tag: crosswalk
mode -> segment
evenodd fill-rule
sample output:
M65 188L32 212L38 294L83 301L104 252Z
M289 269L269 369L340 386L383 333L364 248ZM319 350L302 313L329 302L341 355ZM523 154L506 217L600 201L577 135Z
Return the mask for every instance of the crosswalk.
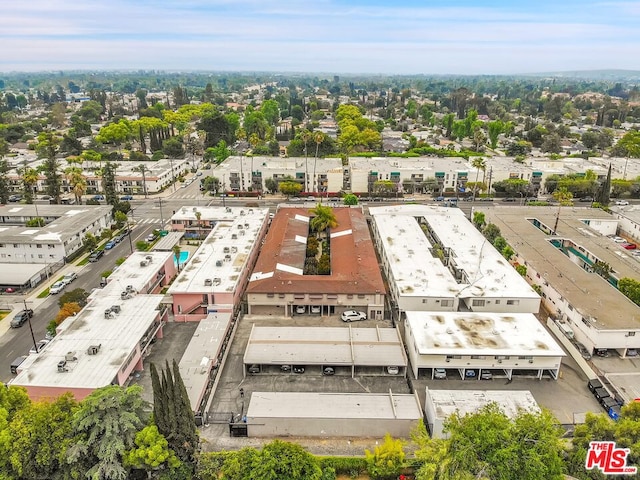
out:
M147 224L155 224L160 225L161 221L160 217L156 218L149 218L135 219L135 223L136 225ZM165 224L167 223L168 219L164 219Z

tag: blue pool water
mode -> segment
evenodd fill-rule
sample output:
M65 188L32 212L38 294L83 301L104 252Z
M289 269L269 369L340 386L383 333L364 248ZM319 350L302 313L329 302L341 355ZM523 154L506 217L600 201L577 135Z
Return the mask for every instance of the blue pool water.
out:
M181 251L180 254L179 258L180 266L183 266L187 261L189 257L189 252L187 251ZM174 263L177 267L178 263L174 254Z

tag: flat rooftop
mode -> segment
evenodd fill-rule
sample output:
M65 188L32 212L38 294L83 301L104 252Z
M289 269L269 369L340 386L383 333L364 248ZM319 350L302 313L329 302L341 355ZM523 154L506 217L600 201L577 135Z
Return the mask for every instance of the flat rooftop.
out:
M210 379L210 369L220 365L219 356L221 352L221 347L231 323L231 313L211 313L205 318L201 320L180 361L179 368L188 394L191 407L194 412L199 411L201 399Z
M640 308L597 274L588 272L575 263L558 248L551 244L550 240L556 238L570 240L610 265L618 278L628 277L640 280L640 263L610 239L589 227L588 223L617 221L611 215L599 209L572 207L561 207L556 237L547 234L532 223L533 219L553 229L559 207L495 207L476 209L484 213L487 221L500 227L501 234L517 253L526 260L527 264L546 279L572 307L578 310L584 318L590 320L593 327L603 330L634 329L640 328Z
M75 388L97 388L112 384L119 371L134 352L136 347L158 316L158 308L163 298L163 295L137 295L127 300L120 300L119 292L117 298L112 295L98 295L80 312L76 316L67 318L61 326L62 330L50 343L21 373L12 380L11 385L40 387ZM57 368L58 362L65 360L69 353L78 360L66 362L67 372L60 373ZM105 310L116 304L121 306L121 312L105 319ZM90 346L100 346L96 355L89 355L88 350Z
M108 278L108 283L104 288L96 290L91 297L107 297L117 299L120 304L120 294L127 289L128 286L132 286L138 293L148 293L141 290L155 279L160 268L170 259L174 257L173 252L157 251L144 252L134 251ZM146 266L141 266L142 261L149 264Z
M216 221L215 225L204 241L199 247L168 290L168 294L206 292L233 292L237 287L244 270L248 268L247 263L256 244L260 240L258 236L268 217L268 209L245 209L234 208L232 218L221 219L214 214L231 215L224 209L216 209L211 218ZM203 211L202 219L208 218Z
M396 283L401 296L449 297L466 298L540 298L537 294L509 263L466 218L464 212L456 208L411 204L369 208ZM440 246L451 251L450 259L465 275L459 282L438 257L429 253L433 245L422 229L419 221L425 223L436 238Z
M28 263L0 263L0 285L23 285L25 284L34 277L47 268L47 266L43 263L34 264Z
M176 210L176 213L171 216L171 221L189 221L196 222L198 212L202 221L232 221L241 216L248 215L261 217L268 214L268 209L263 208L223 206L184 206Z
M437 419L445 419L456 412L461 416L474 413L491 403L496 403L508 417L514 418L521 409L533 412L540 412L539 406L530 391L492 390L481 391L477 390L436 390L426 387L426 403L433 403Z
M434 312L406 311L406 319L416 343L418 353L422 355L493 355L516 356L528 355L535 356L566 356L562 349L533 314L525 313L502 314L496 313L450 312Z
M273 219L249 283L247 293L325 293L332 294L385 293L385 288L365 216L360 208L338 207L333 209L338 225L330 231L331 275L304 275L303 271L306 258L306 248L311 214L309 208L283 208L278 210Z
M300 392L252 392L247 414L249 421L254 418L310 418L391 420L396 419L421 419L423 415L417 395L412 394L374 393L322 393Z
M248 341L243 360L245 364L299 365L364 366L393 366L406 367L407 361L403 345L396 328L377 328L329 327L264 327L254 325Z
M227 175L226 180L228 186L230 172L240 173L241 169L245 175L249 174L252 170L261 172L270 171L279 172L286 171L297 172L308 172L310 178L313 174L314 168L314 162L316 174L322 174L329 170L336 169L342 170L341 158L315 158L313 154L316 150L309 148L309 155L305 161L305 157L270 157L260 156L248 157L232 156L228 158L221 164L217 166L212 170L212 174L220 179L223 174ZM268 178L270 175L263 175L263 178Z
M47 219L56 218L42 227L30 227L0 224L0 237L3 243L61 243L101 218L106 216L110 218L111 206L72 205L49 205L15 204L0 206L0 216L6 222L17 221L23 217L29 217L34 218L38 216Z

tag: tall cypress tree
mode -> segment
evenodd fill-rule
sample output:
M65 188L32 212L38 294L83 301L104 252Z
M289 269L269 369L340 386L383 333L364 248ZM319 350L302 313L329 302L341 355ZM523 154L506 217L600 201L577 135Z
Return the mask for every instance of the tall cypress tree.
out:
M610 163L607 176L603 184L601 185L596 198L595 197L595 201L604 206L607 206L610 202L611 180L611 170L612 168Z
M153 394L153 411L155 423L161 433L167 431L167 399L157 370L153 362L150 366Z
M183 448L184 457L180 458L186 462L191 462L195 461L195 454L198 448L199 440L194 416L186 389L180 374L178 365L175 359L173 360L174 398L176 407L177 429L177 438Z

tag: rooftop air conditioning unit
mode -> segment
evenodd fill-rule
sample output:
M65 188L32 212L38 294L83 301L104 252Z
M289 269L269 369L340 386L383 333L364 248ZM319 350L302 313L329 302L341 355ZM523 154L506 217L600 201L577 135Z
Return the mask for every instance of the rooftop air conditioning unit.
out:
M111 309L106 309L104 313L104 317L105 319L109 319L112 318L112 313Z
M249 209L248 212L250 214L252 214L254 212L253 209Z
M224 260L227 261L231 261L231 256L230 254L226 254Z
M245 215L245 211L244 210L240 210L240 215L243 216Z
M230 249L229 247L224 247L223 252L225 253L229 253Z
M231 235L232 240L233 239L237 239L237 237L238 239L237 234L235 234L235 233Z
M231 209L230 207L226 207L226 213L231 213Z
M111 307L111 311L117 314L119 314L121 310L121 306L119 305L112 305Z
M145 267L150 263L146 260L142 260L141 262L140 260L140 267Z
M223 262L221 261L223 260L217 260L216 263L216 267L222 267Z
M232 248L231 246L231 253L237 253L237 247L233 246Z
M243 228L244 227L240 224L238 224L237 228L238 230L242 230Z
M101 344L97 345L91 345L87 350L87 354L90 355L96 355L99 351L101 347Z
M244 236L245 235L245 231L243 230L241 230L240 233L241 236Z
M144 258L150 263L152 263L153 257L150 255L148 255Z
M245 229L248 229L250 225L248 224L250 223L245 223L244 226Z
M59 373L63 373L68 371L68 367L67 369L66 364L67 362L64 360L62 360L58 362L57 366L57 370Z
M208 278L206 280L205 278L204 285L207 286L212 286L212 279Z
M74 351L69 351L65 356L65 361L68 362L77 361L77 358Z
M126 290L128 292L135 292L135 290L133 286L131 285L127 285Z
M120 295L121 300L125 300L129 298L129 292L123 291Z
M217 277L213 279L213 284L216 285L220 285L221 283L221 278Z

